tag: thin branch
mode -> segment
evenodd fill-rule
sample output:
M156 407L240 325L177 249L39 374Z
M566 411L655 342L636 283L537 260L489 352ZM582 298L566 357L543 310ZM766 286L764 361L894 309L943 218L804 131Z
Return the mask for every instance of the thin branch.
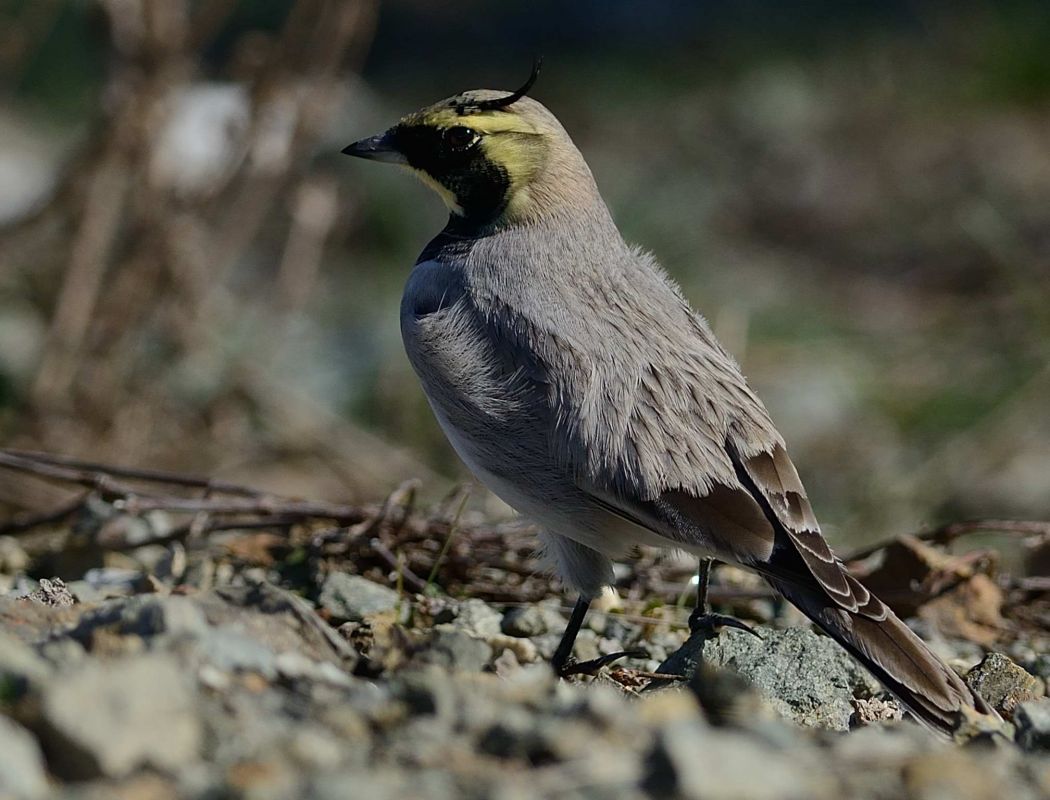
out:
M373 538L370 542L371 548L393 569L398 571L404 581L412 586L416 592L422 593L426 591L428 584L397 558L393 551L377 538Z
M41 477L68 483L72 483L113 496L131 495L135 493L132 488L111 480L109 476L103 473L62 466L17 455L11 451L0 450L0 468L7 468Z
M156 510L180 513L200 513L221 515L242 514L271 515L291 515L303 519L327 519L346 526L366 520L368 516L362 507L320 502L303 501L275 496L261 496L253 498L192 498L132 495L116 501L115 505L122 510L134 515Z
M1028 592L1050 592L1050 576L1028 576L1018 578L1013 581L1013 588Z
M949 523L929 530L911 534L917 540L947 545L956 539L969 534L984 532L994 532L1015 534L1025 536L1033 536L1050 537L1050 521L985 519ZM844 562L849 562L861 560L897 542L900 537L894 537L857 550L844 557Z
M152 469L109 465L78 459L64 455L8 448L0 448L0 457L9 456L24 461L31 461L43 464L65 467L84 472L101 474L144 482L159 483L202 489L212 493L217 493L256 497L265 493L250 487L218 480L212 478Z

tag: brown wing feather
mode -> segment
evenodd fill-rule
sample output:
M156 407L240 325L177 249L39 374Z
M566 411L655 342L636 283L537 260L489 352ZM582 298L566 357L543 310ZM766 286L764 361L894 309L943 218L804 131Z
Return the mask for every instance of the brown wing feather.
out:
M743 458L729 448L740 480L757 499L772 523L791 544L790 549L776 548L772 558L763 564L753 564L788 599L855 656L923 722L942 732L952 731L960 708L966 706L994 716L994 712L885 605L848 572L821 536L797 472L783 447L778 444L772 450ZM800 565L817 583L798 579Z
M741 481L758 494L768 510L780 524L809 571L833 600L845 610L869 615L875 619L885 618L885 607L872 597L868 590L848 574L822 535L798 473L783 446L778 443L771 448L749 456L732 455Z

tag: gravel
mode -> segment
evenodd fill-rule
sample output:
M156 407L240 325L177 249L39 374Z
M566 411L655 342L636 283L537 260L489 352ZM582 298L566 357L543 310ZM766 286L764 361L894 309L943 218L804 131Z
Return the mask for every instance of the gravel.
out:
M704 664L690 682L654 681L635 669L608 669L593 677L558 680L544 662L564 624L555 609L406 595L359 577L331 574L314 595L318 603L267 582L234 576L236 582L183 594L141 594L69 606L0 596L0 798L343 798L602 798L794 798L979 797L992 784L1003 798L1038 798L1050 787L1050 700L1018 700L1013 713L1019 747L1000 736L998 746L960 748L882 710L894 704L832 641L805 628L760 627L762 640L728 629L704 647ZM601 633L585 629L577 655L639 645L672 651L685 639L680 629L610 616ZM991 676L1013 675L1013 687L1027 685L1018 665L999 655L985 660L969 678L987 687L1006 685ZM652 667L645 659L627 666Z

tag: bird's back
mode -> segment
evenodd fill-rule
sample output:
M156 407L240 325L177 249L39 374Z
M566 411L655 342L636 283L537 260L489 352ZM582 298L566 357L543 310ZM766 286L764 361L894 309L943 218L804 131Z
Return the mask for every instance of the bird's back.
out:
M735 484L734 469L725 451L727 437L747 455L781 442L761 402L749 388L739 368L651 256L625 244L610 220L582 219L576 227L562 217L556 224L519 228L477 241L461 261L464 288L481 322L482 335L499 345L496 349L543 388L554 428L550 433L559 457L572 466L579 478L606 489L650 499L671 488L704 493L714 480Z

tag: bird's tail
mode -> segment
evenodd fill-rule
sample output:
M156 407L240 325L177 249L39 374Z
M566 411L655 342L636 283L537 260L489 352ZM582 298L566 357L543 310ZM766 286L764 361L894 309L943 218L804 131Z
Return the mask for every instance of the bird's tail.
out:
M802 587L795 583L767 576L767 580L794 605L855 657L920 721L939 732L950 735L958 724L962 709L967 708L998 718L996 712L977 694L883 603L874 615L870 604L863 612L852 612L836 604L822 590Z

